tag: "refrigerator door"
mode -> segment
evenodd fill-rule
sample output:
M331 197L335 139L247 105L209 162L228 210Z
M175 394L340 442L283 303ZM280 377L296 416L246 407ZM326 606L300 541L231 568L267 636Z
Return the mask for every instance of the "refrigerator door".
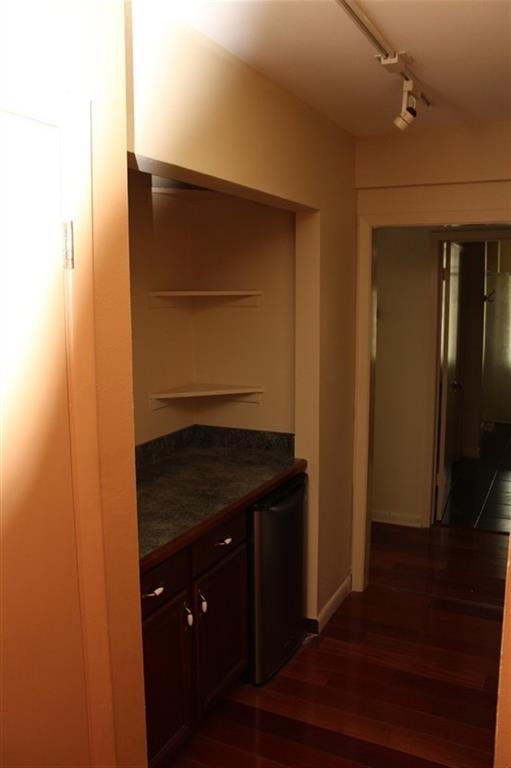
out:
M251 520L252 542L252 601L253 605L252 658L251 670L253 683L260 684L266 681L292 656L304 637L304 506L306 483L306 475L299 475L283 488L252 509Z

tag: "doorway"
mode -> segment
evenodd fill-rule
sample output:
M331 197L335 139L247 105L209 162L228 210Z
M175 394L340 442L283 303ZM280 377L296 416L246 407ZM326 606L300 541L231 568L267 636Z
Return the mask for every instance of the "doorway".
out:
M511 240L507 229L497 232L487 229L450 231L431 227L385 227L374 230L372 369L368 502L371 521L421 527L437 524L466 527L509 533L511 522L511 290Z
M438 378L438 415L435 496L435 520L442 525L487 530L509 534L511 526L511 241L508 237L482 233L469 233L467 242L461 234L457 240L439 240L441 267L441 294Z

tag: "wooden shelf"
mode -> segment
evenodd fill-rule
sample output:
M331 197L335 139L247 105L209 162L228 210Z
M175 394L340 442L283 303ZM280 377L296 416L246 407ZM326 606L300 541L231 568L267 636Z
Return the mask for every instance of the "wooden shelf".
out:
M155 291L149 293L149 303L152 308L163 307L172 308L180 305L180 300L213 300L216 302L224 302L226 306L236 307L251 306L258 306L262 292L253 290L188 290L184 291Z
M213 297L223 297L254 296L260 296L263 292L251 290L203 290L199 291L164 291L152 292L148 295L152 297L180 297L184 298L195 297L202 297L206 298Z
M210 397L224 397L226 396L246 402L259 402L259 395L264 392L263 388L259 386L200 383L195 382L176 387L170 388L164 391L150 394L150 398L155 408L160 407L166 403L161 401L167 401L179 399Z

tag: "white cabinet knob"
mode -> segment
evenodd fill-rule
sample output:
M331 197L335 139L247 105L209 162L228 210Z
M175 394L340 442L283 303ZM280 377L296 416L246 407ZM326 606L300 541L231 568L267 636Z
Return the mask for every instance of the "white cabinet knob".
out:
M164 587L156 587L153 592L142 594L142 599L145 599L158 597L164 593Z
M231 545L233 540L232 537L228 537L223 540L216 543L215 546L218 547L223 547Z
M208 604L207 600L201 591L199 591L199 598L201 602L200 604L201 606L201 610L203 614L207 613L208 609Z
M189 607L185 605L186 618L188 626L192 627L194 623L194 617L192 612Z

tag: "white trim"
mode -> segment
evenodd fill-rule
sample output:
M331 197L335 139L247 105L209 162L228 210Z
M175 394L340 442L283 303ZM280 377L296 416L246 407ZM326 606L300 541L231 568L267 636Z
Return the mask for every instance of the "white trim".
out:
M116 764L115 721L109 619L105 579L104 522L100 473L96 362L96 329L94 309L94 256L92 165L92 102L69 101L63 119L62 153L63 157L64 216L74 223L75 266L65 272L68 358L68 389L73 485L75 505L75 524L82 635L89 730L90 767Z
M424 523L424 519L421 515L411 516L400 516L389 511L372 509L370 518L372 522L378 522L396 525L402 525L414 527L429 527L429 518L427 524Z
M369 554L369 531L368 496L369 462L370 412L371 347L372 335L371 311L372 301L372 242L374 225L367 217L359 216L358 227L356 307L355 356L354 444L353 449L353 512L352 535L352 587L354 591L364 591L368 582Z
M352 591L352 579L351 574L349 574L334 593L321 610L318 617L318 630L320 634L330 619L340 606L344 600Z
M181 198L193 202L201 200L212 199L218 200L225 199L225 195L221 193L205 189L194 189L174 187L163 187L151 186L151 194L170 196L170 199L175 198Z

